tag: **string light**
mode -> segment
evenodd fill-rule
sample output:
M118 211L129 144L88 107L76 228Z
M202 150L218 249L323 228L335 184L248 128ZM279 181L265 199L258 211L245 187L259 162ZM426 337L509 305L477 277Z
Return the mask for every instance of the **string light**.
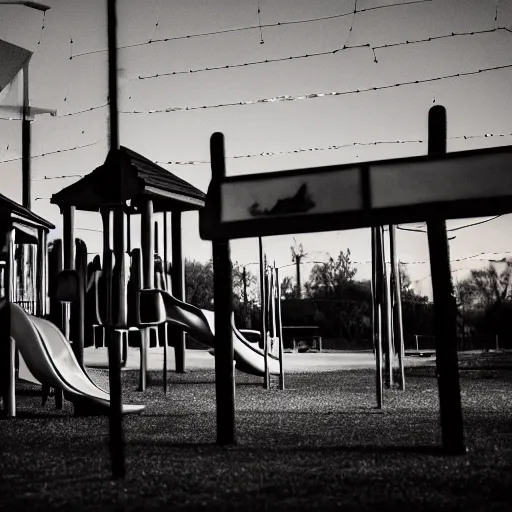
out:
M46 180L65 179L77 177L80 178L84 177L84 175L78 174L72 174L72 175L52 176L45 176L42 178L32 179L32 181L42 181Z
M137 79L143 80L159 78L176 75L185 74L191 74L204 72L230 69L260 65L315 57L335 54L342 51L363 48L370 48L370 44L359 44L361 45L346 46L332 50L311 53L294 56L289 56L241 63L237 64L217 66L187 70L159 73L152 75L139 75Z
M377 141L367 142L357 142L338 145L332 145L324 147L319 147L301 148L293 150L270 152L264 152L242 155L226 156L227 159L254 158L259 157L280 156L297 154L307 152L312 152L338 150L353 147L376 146L382 145L405 144L422 144L427 141L418 139L416 140ZM462 139L466 140L479 138L502 137L511 137L512 133L500 134L487 133L480 135L464 135L448 137L449 140ZM209 160L170 161L157 161L155 163L163 165L178 165L182 166L197 165L201 165L210 164Z
M98 144L108 139L106 139L105 137L97 141L91 143L80 145L70 148L62 149L43 153L36 155L32 155L31 158L39 158L55 154L73 151L84 148L93 146ZM0 164L4 164L10 162L23 160L21 156L16 158L0 161Z
M118 113L131 115L144 114L152 114L176 112L229 107L241 106L266 103L277 103L313 99L332 96L343 96L368 92L397 88L410 85L414 85L474 75L494 71L512 68L512 64L505 64L507 65L495 66L472 71L456 73L423 79L400 82L393 84L332 92L312 93L297 96L289 95L281 95L273 97L259 99L199 106L181 107L170 107L163 109L153 109L146 111L121 111Z
M118 50L140 47L156 43L165 43L178 40L206 37L251 30L259 30L260 24L250 26L193 34L157 39L151 39L146 42L136 43L128 45L119 46ZM335 15L325 16L300 20L295 20L276 22L273 23L261 24L261 28L279 27L289 25L303 24L321 21L331 20L353 15L353 11ZM399 4L389 4L365 8L357 10L357 13L361 13L381 9L406 6L413 4L417 4L429 2L433 0L413 0ZM102 53L106 53L108 49L100 49L73 55L73 58Z

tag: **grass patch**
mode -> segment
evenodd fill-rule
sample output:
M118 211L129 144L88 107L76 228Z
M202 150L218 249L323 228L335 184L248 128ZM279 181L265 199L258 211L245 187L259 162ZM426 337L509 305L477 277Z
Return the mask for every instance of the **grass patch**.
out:
M460 357L463 410L468 455L450 458L441 454L435 362L407 368L406 391L385 388L383 411L375 408L375 374L371 369L286 375L286 391L280 392L275 381L270 391L263 390L260 379L237 372L236 402L238 443L235 447L217 447L214 371L193 370L183 375L169 373L169 394L164 397L160 372L149 372L149 387L145 393L137 393L138 371L122 371L124 403L146 403L143 414L124 419L128 475L124 481L111 482L107 444L108 419L104 417L74 418L68 402L62 411L55 411L52 401L43 409L32 385L18 384L18 418L0 422L0 509L5 510L140 510L149 509L260 510L337 509L374 511L376 507L398 510L510 510L512 474L511 373L508 356L485 354ZM108 388L107 371L91 370L92 377ZM493 378L485 378L477 372L493 372Z

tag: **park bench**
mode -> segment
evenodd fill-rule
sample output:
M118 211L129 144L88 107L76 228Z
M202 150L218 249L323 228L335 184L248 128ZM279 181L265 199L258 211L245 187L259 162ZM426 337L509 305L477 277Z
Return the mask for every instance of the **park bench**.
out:
M285 348L290 348L295 352L310 349L316 349L322 352L322 337L320 334L320 326L302 325L296 325L294 326L283 326L283 344Z

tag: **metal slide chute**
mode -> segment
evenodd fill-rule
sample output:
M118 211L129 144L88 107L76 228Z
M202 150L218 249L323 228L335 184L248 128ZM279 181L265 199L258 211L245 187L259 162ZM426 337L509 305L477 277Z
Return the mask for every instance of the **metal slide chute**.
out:
M11 333L22 356L29 370L38 381L52 387L63 389L69 400L80 407L81 411L87 413L88 408L92 411L107 414L110 406L110 395L104 390L98 387L80 366L67 340L58 328L52 323L46 320L29 315L21 308L15 304L10 304L11 320ZM123 414L138 413L144 409L144 405L123 405Z

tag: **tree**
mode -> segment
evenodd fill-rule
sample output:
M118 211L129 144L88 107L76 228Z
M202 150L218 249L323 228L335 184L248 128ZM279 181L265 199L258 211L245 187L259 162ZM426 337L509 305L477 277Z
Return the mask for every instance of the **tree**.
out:
M284 277L281 283L281 296L285 299L291 299L295 297L295 291L292 278L289 276L285 276L287 277Z
M352 282L357 272L350 259L350 249L347 249L346 253L342 250L335 261L331 256L326 263L318 263L314 265L310 273L309 281L305 285L307 296L315 298L326 297L341 297L343 289L348 283Z
M185 259L185 293L186 301L200 308L211 309L213 304L213 260L204 263L194 260Z

